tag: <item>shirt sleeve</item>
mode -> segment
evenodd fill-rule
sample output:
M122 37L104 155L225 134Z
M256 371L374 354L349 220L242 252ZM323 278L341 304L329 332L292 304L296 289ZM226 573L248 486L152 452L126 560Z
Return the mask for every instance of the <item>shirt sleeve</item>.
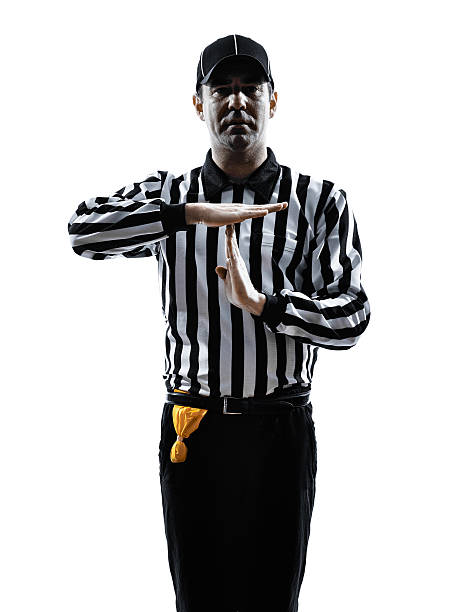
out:
M285 288L272 294L265 292L266 300L263 310L260 315L252 315L254 319L261 319L273 333L290 335L297 341L325 348L339 350L348 349L354 346L368 325L370 318L370 305L361 281L362 251L355 216L348 204L344 189L335 189L331 193L322 213L315 222L314 235L307 253L302 291L293 291Z
M96 196L83 201L72 215L68 223L68 231L72 249L78 255L93 259L106 259L124 256L134 258L147 257L157 253L158 242L177 231L190 229L191 225L186 224L185 211L185 204L168 204L161 196L161 175L159 171L140 183L136 183L123 187L110 196Z

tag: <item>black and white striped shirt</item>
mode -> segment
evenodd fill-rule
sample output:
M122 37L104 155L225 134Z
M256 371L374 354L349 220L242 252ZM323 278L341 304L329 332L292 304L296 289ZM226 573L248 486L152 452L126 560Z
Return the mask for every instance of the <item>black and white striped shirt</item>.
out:
M272 149L267 147L268 157L244 183L231 183L226 174L213 161L210 148L203 165L178 176L168 171L154 170L143 180L123 187L110 196L94 197L82 202L69 220L68 227L72 249L80 256L95 259L155 256L158 263L158 275L165 326L165 363L163 376L167 390L180 389L204 395L241 397L260 396L299 383L310 388L319 347L341 350L354 346L370 321L370 304L361 283L362 252L355 219L344 190L327 180L319 180L277 162ZM211 228L203 224L186 225L185 204L193 202L262 204L289 201L287 209L235 224L237 242L254 287L266 295L267 300L259 317L231 304L226 297L223 282L214 271L217 265L226 266L225 226Z

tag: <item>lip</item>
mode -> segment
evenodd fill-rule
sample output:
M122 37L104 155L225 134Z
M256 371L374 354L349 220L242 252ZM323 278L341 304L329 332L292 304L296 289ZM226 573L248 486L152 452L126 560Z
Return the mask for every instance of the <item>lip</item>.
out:
M242 126L248 127L249 124L245 122L234 122L229 124L228 124L227 128L232 127L244 127Z

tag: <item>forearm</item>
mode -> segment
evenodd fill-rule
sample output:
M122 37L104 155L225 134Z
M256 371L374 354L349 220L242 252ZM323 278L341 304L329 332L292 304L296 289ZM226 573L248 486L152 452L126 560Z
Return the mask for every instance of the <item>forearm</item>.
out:
M170 205L160 198L131 199L118 196L91 198L81 203L68 222L68 231L73 251L79 255L94 259L103 259L123 256L138 257L151 255L151 248L153 244L180 230L186 230L191 226L186 222L185 204Z
M184 206L185 222L190 225L197 224L201 222L202 218L202 206L198 203L186 203Z
M259 316L253 314L254 319L262 321L273 333L289 335L297 341L335 350L341 350L348 349L355 345L369 323L370 317L370 304L362 285L357 293L349 292L333 297L318 299L313 299L302 293L284 289L274 294L266 294L265 304Z

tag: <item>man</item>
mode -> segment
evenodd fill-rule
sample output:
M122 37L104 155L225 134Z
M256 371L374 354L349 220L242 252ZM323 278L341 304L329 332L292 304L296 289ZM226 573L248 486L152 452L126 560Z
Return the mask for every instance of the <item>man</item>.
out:
M163 313L166 325L164 378L167 392L162 414L159 454L161 492L169 561L178 612L296 612L304 570L315 491L317 456L310 390L319 347L342 351L354 346L370 321L370 306L360 281L362 253L355 219L344 190L327 180L318 180L278 163L266 140L267 127L276 110L277 98L266 49L251 39L234 33L209 44L199 57L194 105L198 117L207 124L211 145L203 165L179 176L160 169L106 197L96 197L82 202L68 223L72 246L77 254L94 259L155 256L158 264Z

